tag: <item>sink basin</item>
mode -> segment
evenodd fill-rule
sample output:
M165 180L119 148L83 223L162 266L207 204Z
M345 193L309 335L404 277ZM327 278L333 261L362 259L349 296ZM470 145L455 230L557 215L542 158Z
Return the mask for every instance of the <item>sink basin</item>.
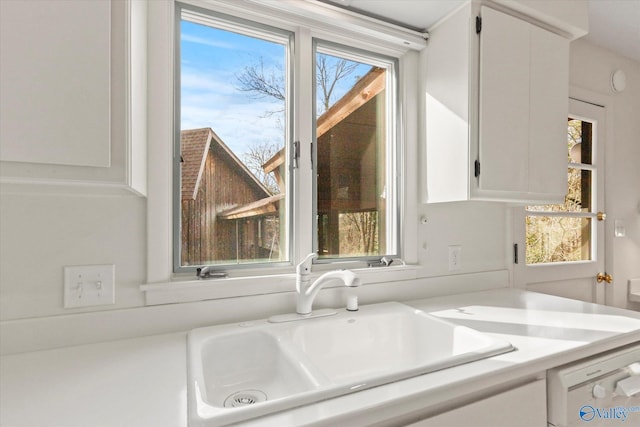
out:
M339 311L336 315L284 323L270 323L266 320L194 329L188 334L189 412L191 426L214 426L227 424L310 403L500 354L514 349L509 343L468 328L439 319L403 304L393 302L363 306L357 312Z
M199 376L205 380L201 383L205 388L208 402L214 406L235 407L244 406L266 400L267 394L270 399L276 399L315 388L317 385L311 377L305 375L298 367L295 358L287 354L286 348L281 347L276 337L262 330L250 330L243 333L227 334L204 341L200 351L201 362ZM254 393L242 392L253 389Z
M398 304L379 307L379 312L372 312L360 317L346 315L323 322L298 323L292 327L289 336L293 344L302 350L311 363L327 376L330 382L337 384L350 384L356 382L365 382L381 376L393 375L398 372L411 372L422 373L422 368L427 365L437 368L461 357L473 356L478 350L489 350L495 342L493 338L468 328L458 327L403 305Z

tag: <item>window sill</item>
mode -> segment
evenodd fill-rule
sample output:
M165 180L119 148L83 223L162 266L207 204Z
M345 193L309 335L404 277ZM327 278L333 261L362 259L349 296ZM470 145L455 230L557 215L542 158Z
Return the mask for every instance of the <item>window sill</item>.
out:
M289 273L246 277L233 277L221 279L199 280L179 280L161 283L145 284L140 286L140 290L145 293L145 306L154 305L193 302L205 300L231 298L256 295L291 292L295 291L296 274ZM363 285L394 281L412 280L417 278L418 266L409 265L384 267L351 269L360 277ZM313 281L321 275L323 271L312 273L311 277ZM336 282L324 287L329 288L343 286Z

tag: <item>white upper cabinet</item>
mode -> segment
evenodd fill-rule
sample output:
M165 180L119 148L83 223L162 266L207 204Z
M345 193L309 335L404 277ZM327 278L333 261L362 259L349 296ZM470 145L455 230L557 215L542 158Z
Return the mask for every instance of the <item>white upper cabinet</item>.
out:
M566 132L568 108L568 92L569 40L530 23L493 9L470 2L431 31L428 47L425 52L426 158L426 202L439 202L475 199L517 202L562 202L566 192Z
M106 167L110 166L110 42L111 10L109 1L76 2L49 0L48 2L34 1L2 1L0 17L1 31L0 89L2 93L0 100L0 112L2 116L0 160L39 163Z
M1 93L0 112L2 123L0 127L0 180L3 190L7 188L19 191L55 191L73 188L82 192L119 191L123 189L142 195L146 189L146 1L79 0L2 0L0 4L0 89Z

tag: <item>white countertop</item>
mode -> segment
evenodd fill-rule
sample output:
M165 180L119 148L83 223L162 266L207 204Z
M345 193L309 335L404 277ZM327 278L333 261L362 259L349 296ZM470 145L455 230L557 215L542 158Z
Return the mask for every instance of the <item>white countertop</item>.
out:
M356 425L397 419L403 414L427 407L436 407L451 399L528 377L541 376L547 369L624 345L640 342L640 313L511 289L497 290L412 301L407 303L437 316L508 340L516 347L516 351L475 362L278 413L249 422L244 425L273 426L346 423ZM4 427L35 426L130 427L187 427L186 362L186 332L2 356L0 360L0 425Z
M4 427L30 426L67 427L82 426L87 427L166 426L187 427L186 359L186 333L177 333L10 355L0 357L0 425Z

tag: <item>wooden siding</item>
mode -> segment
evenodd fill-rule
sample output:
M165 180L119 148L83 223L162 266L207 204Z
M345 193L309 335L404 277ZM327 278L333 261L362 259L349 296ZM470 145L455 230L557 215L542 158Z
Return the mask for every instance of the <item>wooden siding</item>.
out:
M195 199L188 197L182 198L181 261L183 266L194 265L214 264L222 261L239 262L268 256L268 251L263 248L264 232L266 219L264 216L229 220L220 219L217 214L231 208L254 202L265 197L265 191L254 184L253 177L248 177L245 170L232 161L220 144L212 142L205 161Z
M318 174L317 179L318 249L322 255L336 254L344 254L344 241L353 239L346 235L347 228L340 225L340 214L351 214L352 219L361 226L367 224L361 231L362 244L359 255L370 255L378 253L375 248L384 247L384 229L386 218L384 201L380 197L384 190L385 180L385 162L386 136L384 117L379 121L378 111L384 108L386 91L382 90L342 120L336 123L318 138Z

